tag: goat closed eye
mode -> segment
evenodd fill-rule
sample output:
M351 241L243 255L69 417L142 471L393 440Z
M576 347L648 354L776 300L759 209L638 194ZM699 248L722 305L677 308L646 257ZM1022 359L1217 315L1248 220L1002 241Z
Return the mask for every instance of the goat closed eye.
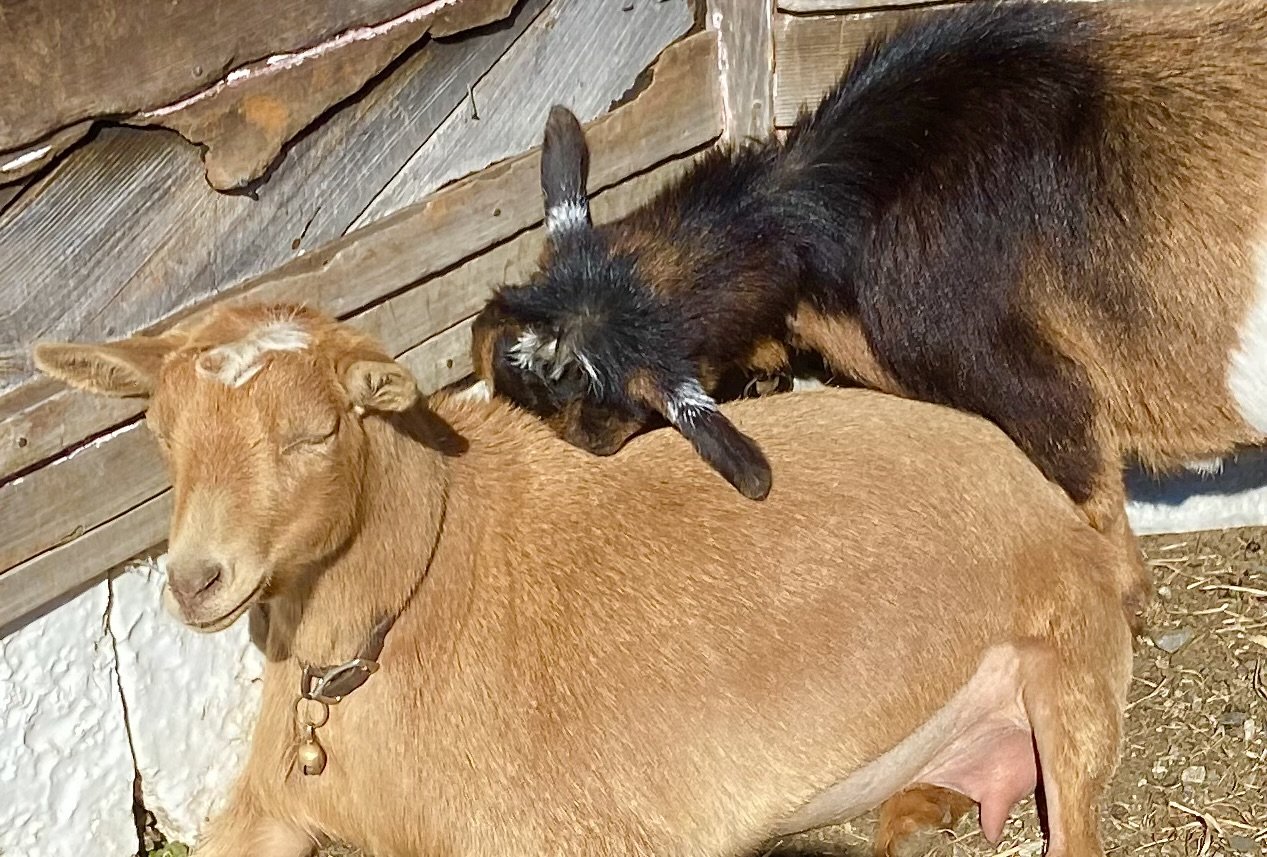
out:
M323 432L310 433L294 437L282 444L280 448L280 454L286 455L305 450L311 451L327 446L334 437L337 431L337 427Z

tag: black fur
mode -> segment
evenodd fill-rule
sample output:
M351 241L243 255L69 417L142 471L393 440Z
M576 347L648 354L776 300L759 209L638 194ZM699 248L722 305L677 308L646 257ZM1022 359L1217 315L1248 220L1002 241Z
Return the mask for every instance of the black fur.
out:
M803 300L830 314L856 315L882 365L916 396L977 412L996 422L1077 501L1088 499L1099 463L1090 430L1095 405L1084 371L1042 338L1020 292L1028 265L1039 263L1079 290L1075 301L1108 319L1128 320L1135 311L1130 284L1099 281L1088 251L1088 226L1106 180L1096 154L1103 131L1104 74L1095 59L1099 20L1079 3L980 3L921 20L869 45L815 112L801 117L782 146L770 140L712 154L651 203L621 222L555 246L551 260L528 286L504 289L494 300L497 311L530 328L548 330L584 354L593 370L557 380L499 365L494 387L545 417L584 396L587 408L637 415L626 388L639 370L670 381L693 376L702 357L717 365L740 361L761 338L785 339L787 315ZM654 234L656 245L682 248L674 268L659 251L616 252L628 233ZM674 286L651 281L670 270Z

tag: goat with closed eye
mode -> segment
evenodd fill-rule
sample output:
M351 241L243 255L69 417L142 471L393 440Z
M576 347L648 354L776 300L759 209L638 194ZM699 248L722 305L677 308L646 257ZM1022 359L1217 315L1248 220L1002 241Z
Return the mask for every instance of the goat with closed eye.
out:
M710 379L725 368L778 369L798 350L819 353L837 376L891 393L949 404L991 418L1102 528L1124 526L1121 466L1130 457L1162 470L1264 441L1267 426L1267 6L1236 1L1170 13L1131 4L1110 9L1083 3L980 3L916 21L869 45L815 111L802 115L783 142L768 139L713 151L651 202L618 222L595 227L586 204L587 153L581 127L565 108L552 109L545 133L542 170L549 242L540 270L528 284L500 289L475 322L473 349L477 374L584 450L610 454L641 428L666 420L687 435L714 467L748 497L765 497L772 477L758 446L715 414Z

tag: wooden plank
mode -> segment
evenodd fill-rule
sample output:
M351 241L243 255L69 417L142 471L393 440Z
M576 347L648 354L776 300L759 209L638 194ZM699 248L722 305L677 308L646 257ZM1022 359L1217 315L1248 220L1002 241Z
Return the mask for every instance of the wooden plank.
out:
M428 393L439 389L470 374L472 370L470 347L470 330L474 318L468 318L399 356L399 360L414 376L421 390Z
M778 0L778 10L786 12L808 14L820 14L844 12L853 12L861 10L889 7L934 5L945 0Z
M53 606L85 589L112 569L161 543L166 539L171 511L171 493L166 491L128 512L89 531L79 538L30 560L0 575L0 638L42 614Z
M492 167L430 196L425 202L349 235L230 292L247 299L307 301L344 315L456 264L540 221L539 153L534 152ZM656 64L650 85L637 98L591 124L588 133L593 150L591 188L600 189L714 140L720 132L720 112L715 73L715 39L702 32L668 48ZM58 401L65 392L46 398L21 389L7 395L0 405L0 476L8 476L55 455L60 449L107 429L121 419L119 403L68 406ZM108 339L120 333L87 319L75 338ZM4 283L3 260L10 251L0 239L0 283ZM40 330L24 334L27 341L53 334ZM60 409L56 421L44 415L45 408ZM56 390L57 386L43 380L40 390ZM136 324L136 328L154 330L159 324ZM56 434L40 430L56 423Z
M239 189L259 179L277 159L286 143L332 106L360 91L364 84L426 34L433 18L406 16L381 26L372 38L356 39L291 66L264 60L245 75L228 80L205 97L190 98L178 106L144 113L127 119L128 124L162 126L176 131L185 139L201 147L207 183L218 191Z
M597 116L630 87L663 48L687 31L693 23L693 13L686 0L632 4L586 0L555 0L474 88L472 100L453 113L415 154L352 227L357 229L411 204L441 186L451 176L469 174L540 143L548 108L557 102L567 105L583 123Z
M143 425L138 422L124 427L27 476L0 486L0 531L6 535L0 545L0 568L15 566L30 557L70 540L154 496L166 487L156 444Z
M99 576L105 570L163 540L167 514L157 515L154 503L164 499L167 485L157 448L138 421L68 457L0 488L0 529L20 535L12 546L4 545L0 562L9 562L35 544L46 543L49 548L0 574L0 625ZM415 373L421 387L429 393L470 373L470 322L497 283L525 279L537 262L545 235L538 226L453 269L353 317L351 323L381 339L384 345ZM698 155L693 153L607 189L594 198L592 208L597 222L612 221L642 204L669 181L679 176ZM83 531L82 535L56 547L66 534ZM13 579L14 574L25 582L20 588ZM27 585L37 594L25 594Z
M275 0L266 4L250 0L220 0L214 3L174 3L167 0L46 0L34 3L0 4L0 79L7 83L0 91L0 151L19 148L84 119L128 114L170 103L205 88L239 65L314 45L351 28L386 21L424 3L419 0L364 0L351 4L335 0ZM439 0L437 9L453 1Z
M347 228L546 4L546 0L525 0L512 19L479 38L430 43L374 88L370 97L342 109L291 148L255 198L217 194L206 186L196 152L173 135L118 129L103 130L97 141L66 158L19 209L0 217L0 291L6 311L0 318L0 355L17 361L17 369L0 377L0 389L30 380L29 345L39 338L107 339L150 328L170 314L211 297L229 284L260 274L344 234ZM0 405L0 419L10 412Z
M719 41L719 75L724 115L724 137L729 140L741 140L747 138L766 139L774 128L773 112L774 108L773 81L774 75L773 0L708 0L708 26L717 32Z
M774 121L777 127L792 126L803 104L812 109L838 80L853 59L871 38L886 32L915 13L900 10L867 13L844 16L828 16L805 18L787 15L777 15L774 24L774 47L776 71L774 83Z
M0 214L3 214L14 201L26 188L29 182L20 180L0 186Z
M208 184L219 190L239 189L259 179L276 160L285 144L331 107L361 90L362 86L429 31L435 36L448 36L506 19L515 5L515 0L484 0L480 2L429 2L383 23L343 33L333 39L295 53L271 57L239 68L213 87L183 101L125 119L129 124L166 126L202 148Z

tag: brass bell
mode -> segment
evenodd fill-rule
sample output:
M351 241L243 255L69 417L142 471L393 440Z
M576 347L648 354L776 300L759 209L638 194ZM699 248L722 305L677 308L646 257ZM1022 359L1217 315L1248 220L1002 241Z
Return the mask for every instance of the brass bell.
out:
M310 731L306 738L297 749L297 760L301 767L303 774L312 776L322 774L327 762L327 754L321 745Z

